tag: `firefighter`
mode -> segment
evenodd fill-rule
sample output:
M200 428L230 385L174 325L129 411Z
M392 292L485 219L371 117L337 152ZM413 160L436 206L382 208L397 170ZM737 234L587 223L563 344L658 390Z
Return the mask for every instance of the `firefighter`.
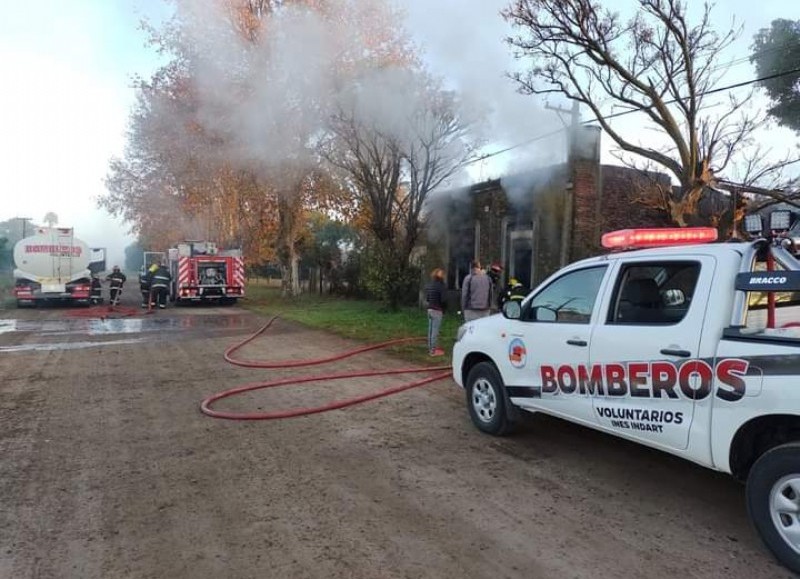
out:
M91 294L90 299L92 304L100 304L103 302L102 293L102 284L99 278L96 273L91 273Z
M503 293L500 281L503 273L503 267L497 262L493 262L490 267L487 274L491 281L491 289L490 302L491 304L500 303L501 297Z
M155 262L148 272L148 278L149 286L153 301L158 308L165 309L170 283L172 278L168 269L159 262Z
M110 306L117 306L122 292L122 288L127 279L124 273L121 272L120 267L115 265L112 269L112 273L106 277L106 281L110 282Z
M140 291L142 298L141 308L147 308L150 304L151 299L150 292L150 284L148 275L148 271L143 268L139 274L139 281Z
M511 300L518 301L522 301L527 296L528 292L524 285L515 278L510 278L505 290L501 292L498 298L498 306L501 310L504 303Z

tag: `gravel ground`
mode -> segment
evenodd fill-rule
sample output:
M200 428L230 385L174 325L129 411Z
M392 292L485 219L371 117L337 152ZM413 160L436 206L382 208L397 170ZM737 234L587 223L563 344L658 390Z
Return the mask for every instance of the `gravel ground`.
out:
M531 416L520 434L503 440L480 434L469 422L461 391L449 379L349 409L295 419L265 422L221 421L202 416L197 407L204 396L238 384L287 375L292 372L237 368L222 361L223 350L261 326L265 320L240 308L173 308L123 320L82 318L79 310L51 308L0 311L0 577L17 579L80 578L531 578L776 578L792 576L771 559L747 520L742 487L733 480L668 455L547 417ZM313 404L402 383L408 376L331 382L257 392L219 403L221 408L267 410ZM241 352L247 358L292 359L330 355L354 346L347 341L279 320L268 332ZM301 374L407 365L385 353L373 352L326 367L295 371Z

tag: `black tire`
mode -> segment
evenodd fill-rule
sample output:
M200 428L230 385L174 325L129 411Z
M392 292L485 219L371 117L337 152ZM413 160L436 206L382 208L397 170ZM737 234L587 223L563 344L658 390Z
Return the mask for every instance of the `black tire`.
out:
M489 362L481 362L473 367L469 373L465 385L466 401L471 420L476 427L483 432L497 436L503 436L512 432L515 426L515 413L511 407L501 376L494 365Z
M782 513L778 507L773 511L772 498L783 496L787 505L792 503L800 507L800 492L795 492L787 482L794 481L793 487L800 489L800 443L794 442L775 447L762 454L753 465L748 475L746 487L746 497L748 510L751 520L766 546L783 565L796 573L800 573L800 541L794 541L794 548L785 537L783 529L790 525L796 528L800 525L800 510L796 512Z

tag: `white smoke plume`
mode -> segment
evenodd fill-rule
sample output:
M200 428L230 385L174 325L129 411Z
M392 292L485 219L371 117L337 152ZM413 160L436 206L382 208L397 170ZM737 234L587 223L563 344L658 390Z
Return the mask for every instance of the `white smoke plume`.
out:
M503 38L512 34L512 30L499 13L510 3L505 0L405 0L404 6L408 16L408 27L433 74L444 77L465 101L488 111L485 152L491 152L518 145L565 127L556 113L545 108L542 98L518 94L515 83L506 75L518 66ZM566 156L565 132L515 148L485 161L482 168L476 164L470 174L477 179L498 178L505 174L522 172L563 162Z
M226 143L225 159L247 167L269 171L274 168L312 166L316 161L313 144L323 131L330 115L340 106L357 109L354 115L402 141L409 139L409 121L421 99L429 98L431 93L415 90L407 67L377 66L370 59L370 31L340 26L303 7L285 4L266 17L257 39L245 38L232 26L224 3L217 0L180 0L177 4L179 18L184 28L184 37L199 95L201 124ZM387 0L332 0L328 5L330 13L338 15L345 22L350 14L355 24L367 24L370 17L377 17L379 22L394 12ZM466 122L475 123L475 110L469 110ZM402 28L402 22L391 22L393 28Z

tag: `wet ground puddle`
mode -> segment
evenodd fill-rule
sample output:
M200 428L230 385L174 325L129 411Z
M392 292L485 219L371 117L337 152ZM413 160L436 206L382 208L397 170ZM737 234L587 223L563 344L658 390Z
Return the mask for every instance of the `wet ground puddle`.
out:
M33 320L0 319L0 334L9 337L15 334L34 334L45 339L60 336L106 336L139 334L153 332L165 332L196 331L200 333L217 330L236 329L245 329L250 327L248 316L229 315L215 315L167 317L117 318L97 318ZM128 344L141 342L150 338L142 337L133 339L118 339L86 341L28 343L0 346L0 353L5 352L59 350L67 350L121 344Z

